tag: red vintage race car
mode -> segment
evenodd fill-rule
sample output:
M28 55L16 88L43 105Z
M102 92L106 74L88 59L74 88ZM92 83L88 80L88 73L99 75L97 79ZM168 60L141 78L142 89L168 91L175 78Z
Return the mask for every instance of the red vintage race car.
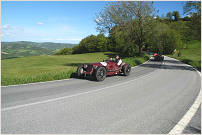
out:
M87 75L93 76L95 80L99 81L103 81L106 77L107 76L119 74L124 74L122 75L128 76L130 74L131 68L129 64L123 63L122 64L122 60L120 65L118 65L115 61L111 61L107 60L102 62L96 63L86 64L82 64L78 67L77 72L77 76L80 77L85 77Z

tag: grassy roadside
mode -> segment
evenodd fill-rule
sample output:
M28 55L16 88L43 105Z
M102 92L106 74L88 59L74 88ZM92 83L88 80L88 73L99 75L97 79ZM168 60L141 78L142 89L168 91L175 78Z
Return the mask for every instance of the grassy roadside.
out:
M187 64L191 65L200 71L201 71L201 41L190 41L185 47L185 48L180 50L181 54L180 58L179 56L178 58L177 53L172 55L166 55L168 56L179 60Z
M82 63L89 63L101 61L108 58L109 56L115 54L111 52L100 52L98 53L88 53L84 54L66 55L62 55L58 56L54 55L34 56L20 58L6 59L1 61L2 72L1 73L1 85L5 86L6 85L24 84L28 83L39 82L55 80L65 79L70 77L72 73L76 72L77 66L81 64ZM139 57L123 58L123 62L129 63L132 66L138 65L144 62L150 58L150 56L146 54L143 54L143 55Z

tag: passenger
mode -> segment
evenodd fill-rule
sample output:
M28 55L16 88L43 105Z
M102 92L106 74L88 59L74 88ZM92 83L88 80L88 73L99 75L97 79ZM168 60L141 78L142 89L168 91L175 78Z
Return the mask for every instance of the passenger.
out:
M116 55L115 59L116 59L115 61L119 67L120 65L121 67L122 61L118 55Z

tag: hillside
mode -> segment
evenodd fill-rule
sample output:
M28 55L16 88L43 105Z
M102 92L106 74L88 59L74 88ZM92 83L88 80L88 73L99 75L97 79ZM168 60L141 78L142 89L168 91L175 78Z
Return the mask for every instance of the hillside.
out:
M57 49L61 49L67 47L67 48L71 48L76 45L75 44L63 43L56 43L48 42L40 43L34 42L21 41L17 42L1 42L1 52L2 56L1 57L2 59L13 58L19 57L32 56L45 55L49 54L53 54L55 53Z
M37 43L33 44L35 45L42 48L55 50L63 48L72 48L76 45L78 44L63 43L58 43L48 42L44 42L42 43Z
M193 40L194 41L190 41L185 47L185 48L180 50L181 54L180 58L179 56L178 58L177 54L169 55L168 56L175 58L183 62L193 66L194 67L200 71L201 71L201 41Z

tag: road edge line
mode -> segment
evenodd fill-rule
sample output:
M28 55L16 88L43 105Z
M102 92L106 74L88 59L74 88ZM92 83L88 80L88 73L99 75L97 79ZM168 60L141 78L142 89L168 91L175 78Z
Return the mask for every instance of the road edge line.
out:
M202 96L202 92L201 87L198 95L191 107L189 109L184 115L178 123L172 128L168 134L182 134L184 130L187 126L193 117L196 113L199 107L200 107ZM201 74L197 69L190 65L182 62L184 64L190 66L191 66L199 75L201 79ZM181 61L174 58L171 59L174 59L181 62ZM167 55L166 57L168 57ZM171 58L170 56L169 58Z

